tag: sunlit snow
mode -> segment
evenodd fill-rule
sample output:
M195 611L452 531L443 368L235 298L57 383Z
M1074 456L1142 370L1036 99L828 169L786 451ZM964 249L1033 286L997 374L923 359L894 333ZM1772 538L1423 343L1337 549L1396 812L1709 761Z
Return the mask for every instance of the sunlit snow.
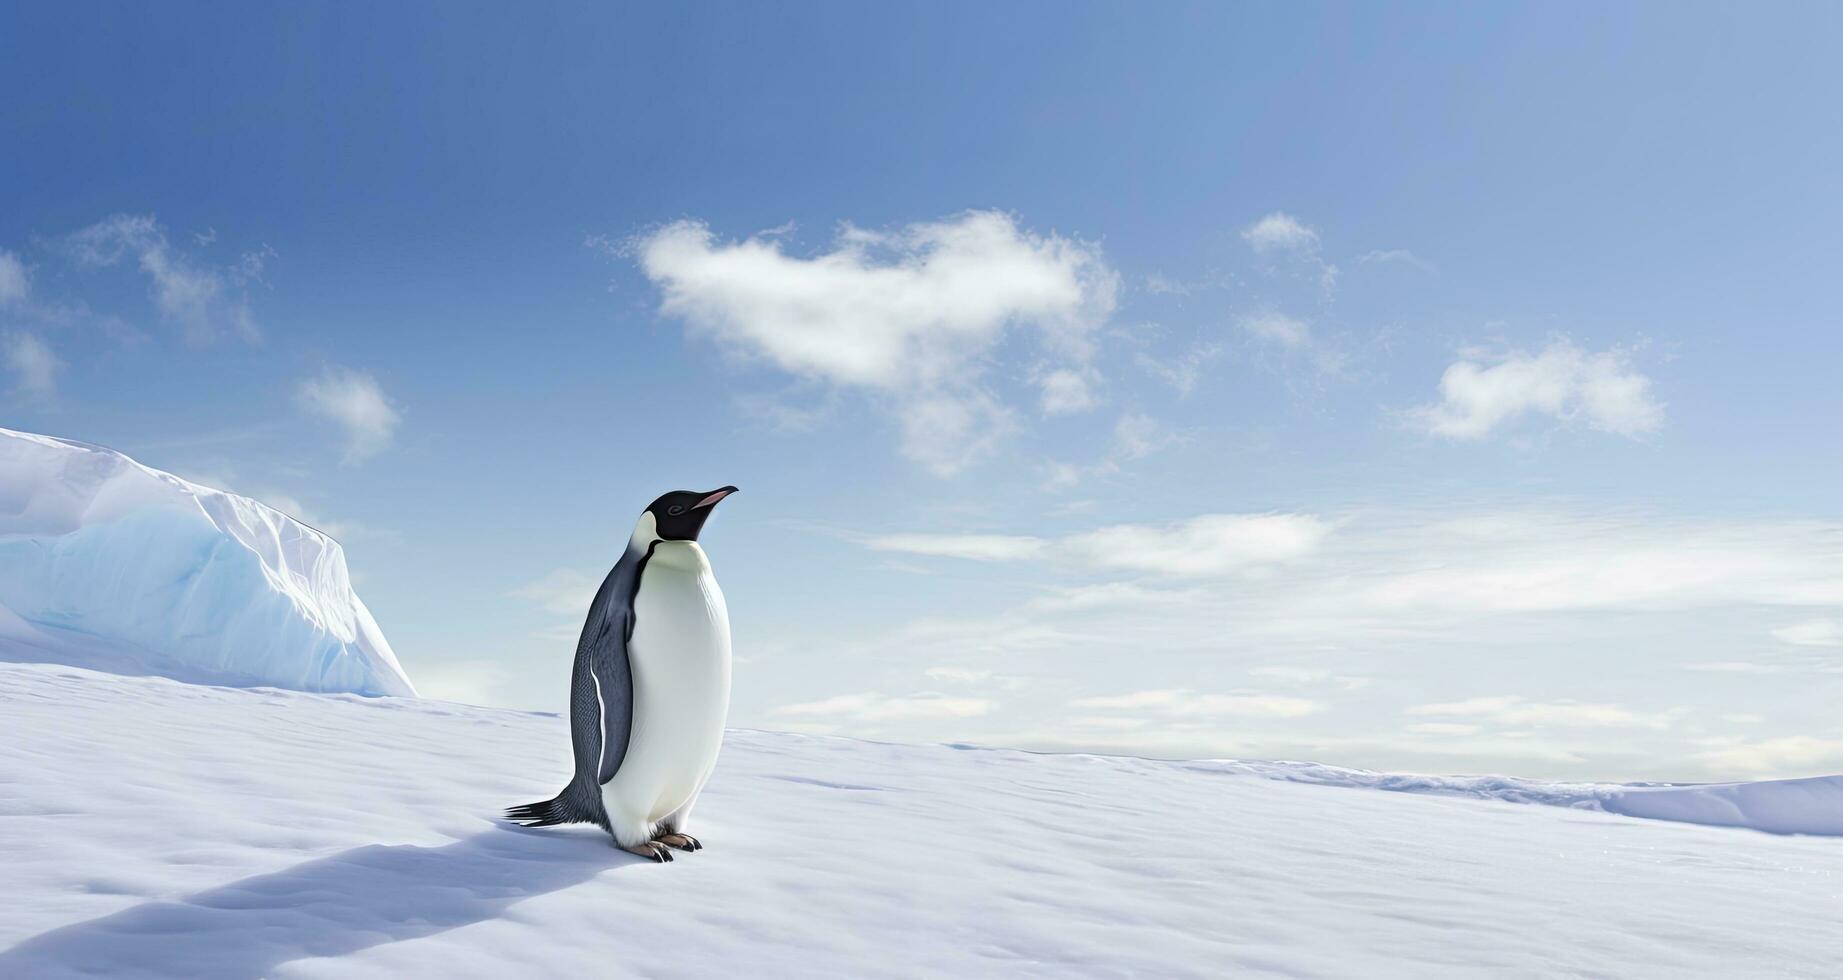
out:
M1303 785L1270 768L898 744L733 731L691 828L707 848L658 865L613 849L595 828L524 830L501 823L498 808L550 794L570 769L566 721L554 716L413 700L199 686L43 665L0 665L0 699L9 741L0 759L0 851L9 900L0 904L0 976L354 977L387 976L1686 976L1832 976L1843 957L1843 840L1631 818L1587 808L1617 787L1516 785L1527 798L1585 793L1575 807L1351 787L1409 778L1352 773L1341 785ZM1349 771L1315 768L1314 782Z

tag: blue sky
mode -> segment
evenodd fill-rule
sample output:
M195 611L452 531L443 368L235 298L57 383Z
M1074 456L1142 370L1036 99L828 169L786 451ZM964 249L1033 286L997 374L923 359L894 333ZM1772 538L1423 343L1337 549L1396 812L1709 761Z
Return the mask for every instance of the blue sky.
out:
M417 683L436 697L560 708L581 608L647 500L670 487L742 486L706 532L738 632L734 722L742 726L1184 756L1304 757L1364 766L1605 777L1716 778L1832 771L1843 762L1843 513L1838 513L1843 189L1839 12L1823 5L1737 6L983 5L504 9L406 4L375 8L18 6L0 15L0 188L1 424L114 446L149 464L266 499L342 538L361 590Z

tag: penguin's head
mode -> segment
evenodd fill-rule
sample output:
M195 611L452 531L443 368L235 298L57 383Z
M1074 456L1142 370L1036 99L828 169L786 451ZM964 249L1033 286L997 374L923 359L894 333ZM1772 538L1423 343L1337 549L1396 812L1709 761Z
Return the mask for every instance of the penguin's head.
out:
M660 496L645 511L652 516L657 536L663 540L695 541L715 505L739 488L726 486L713 491L673 491Z

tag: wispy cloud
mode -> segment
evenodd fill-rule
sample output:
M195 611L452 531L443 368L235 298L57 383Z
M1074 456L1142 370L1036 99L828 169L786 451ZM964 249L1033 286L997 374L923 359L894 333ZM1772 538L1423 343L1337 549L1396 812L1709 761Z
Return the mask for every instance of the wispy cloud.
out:
M1426 722L1407 725L1404 730L1411 734L1441 736L1469 736L1477 734L1482 728L1478 725L1465 723L1443 722Z
M1437 271L1434 265L1407 249L1388 249L1384 250L1373 250L1358 257L1358 265L1383 264L1403 264L1428 273Z
M1034 377L1040 388L1042 413L1046 416L1068 415L1087 411L1099 404L1095 388L1100 375L1091 368L1074 369L1065 367L1041 371Z
M1332 634L1355 621L1425 622L1454 615L1486 616L1578 610L1662 611L1735 604L1774 607L1843 606L1843 525L1804 521L1649 521L1636 517L1597 517L1566 512L1514 511L1464 516L1373 513L1335 517L1301 514L1206 514L1166 524L1111 525L1059 537L904 534L867 538L865 544L883 550L991 561L1054 560L1093 574L1126 572L1148 577L1206 577L1244 569L1262 573L1217 601L1250 600L1255 606L1236 615L1244 630L1262 622L1288 622L1296 631L1319 624ZM1115 595L1115 606L1168 601L1166 590ZM1830 638L1819 626L1790 634L1807 641Z
M1685 665L1685 669L1696 672L1715 673L1776 673L1781 669L1779 665L1758 663L1746 661L1704 661Z
M1183 443L1187 437L1171 431L1155 419L1141 412L1127 412L1117 419L1105 454L1096 462L1084 464L1053 460L1047 462L1044 489L1052 491L1064 491L1079 485L1090 478L1114 475L1121 472L1124 464L1142 458L1167 447Z
M1782 642L1794 645L1828 647L1843 646L1843 623L1834 619L1820 618L1799 622L1771 630L1771 635Z
M1473 697L1459 701L1425 704L1408 708L1410 715L1481 718L1500 725L1547 727L1633 727L1664 728L1671 725L1677 713L1667 712L1646 714L1635 712L1617 704L1589 703L1574 701L1535 702L1513 695Z
M1311 699L1244 690L1220 694L1200 693L1184 689L1161 689L1139 691L1122 695L1079 698L1070 702L1070 706L1077 709L1146 712L1172 717L1198 717L1229 716L1271 718L1295 718L1318 713L1326 709L1325 703Z
M1138 412L1130 412L1123 415L1116 421L1112 436L1113 458L1122 461L1140 459L1171 445L1184 441L1184 437L1171 431L1151 416Z
M1712 768L1759 778L1802 774L1821 769L1833 771L1843 766L1843 740L1825 738L1808 735L1792 735L1751 741L1733 740L1713 740L1713 746L1700 754L1700 758Z
M1286 357L1300 359L1321 375L1337 375L1344 371L1349 357L1336 346L1317 335L1308 321L1281 312L1269 310L1244 315L1236 319L1237 326L1254 342L1276 350Z
M28 270L18 255L10 251L0 250L0 309L25 301L30 292L30 279Z
M1123 524L1106 527L1064 539L1061 546L1079 561L1094 567L1182 577L1219 575L1247 568L1288 562L1315 552L1330 532L1331 525L1313 516L1293 514L1206 514L1172 525Z
M986 715L998 706L996 701L982 698L957 697L928 693L900 696L891 696L873 691L831 697L823 700L786 705L775 709L774 714L789 717L831 718L865 722L886 722L952 718L968 718Z
M1204 367L1219 357L1225 348L1218 342L1198 342L1181 354L1170 358L1159 358L1142 351L1135 355L1135 361L1140 368L1152 376L1168 385L1182 395L1189 395L1195 390L1201 378Z
M1254 338L1288 348L1302 348L1311 342L1310 326L1302 319L1275 312L1265 312L1241 316L1237 322L1244 331Z
M1635 754L1679 759L1682 766L1653 778L1733 778L1728 756L1706 755L1695 742L1720 718L1682 710L1737 682L1780 705L1796 699L1800 714L1773 713L1761 737L1800 734L1810 700L1802 695L1823 664L1787 661L1776 671L1735 668L1772 627L1801 621L1788 611L1843 608L1843 524L1805 521L1684 521L1650 514L1556 511L1363 511L1311 516L1329 532L1294 560L1257 562L1239 547L1219 564L1201 535L1179 533L1189 522L1129 526L1113 543L1138 555L1123 566L1090 562L1066 544L1093 532L1018 535L1024 542L980 557L1019 563L1012 587L1028 596L975 615L931 615L859 640L854 653L1002 672L1014 664L1071 663L1117 687L1077 693L1111 700L1068 706L1070 717L1137 719L1081 729L1122 733L1120 740L1045 735L1039 744L1177 755L1242 751L1266 756L1349 749L1359 743L1325 741L1354 719L1387 709L1412 727L1372 761L1402 752L1450 766L1502 766L1519 759L1584 778L1647 774L1629 766ZM1358 691L1362 709L1323 713L1310 742L1204 726L1191 695L1280 695L1334 704ZM1498 687L1507 669L1541 684L1540 693ZM1225 574L1172 574L1167 561L1196 562ZM1645 677L1646 698L1634 702L1622 677ZM1420 680L1454 695L1416 697ZM923 537L898 544L905 549L933 546ZM1046 565L1063 581L1045 588ZM1716 703L1744 712L1732 695ZM981 576L1002 579L1002 565Z
M351 464L373 457L388 448L401 421L401 413L386 396L375 379L368 373L330 365L319 375L299 382L296 398L304 412L336 423L343 430L346 440L345 462Z
M14 375L14 390L24 396L36 399L49 399L57 393L57 373L63 368L63 363L46 343L34 334L22 331L11 331L0 336L0 352L4 353L7 368Z
M1143 281L1143 287L1145 291L1154 295L1166 295L1187 296L1193 291L1193 287L1188 283L1157 273L1146 275Z
M1623 351L1587 352L1560 338L1535 355L1518 349L1496 354L1475 350L1464 352L1460 360L1446 369L1439 383L1441 401L1410 411L1409 419L1430 434L1457 439L1479 439L1526 414L1541 414L1567 422L1581 422L1593 429L1634 438L1656 431L1664 421L1664 406L1653 397L1651 380L1631 367Z
M929 678L953 683L970 684L984 682L992 677L992 671L986 669L950 666L936 666L925 669L924 674Z
M190 342L207 343L227 334L254 342L261 335L244 293L244 286L261 280L265 261L272 253L266 250L245 254L238 262L221 267L201 263L173 247L165 232L152 215L117 214L69 235L64 245L83 264L99 267L113 266L125 258L132 258L151 283L153 303L164 319L179 324Z
M1370 679L1366 677L1334 674L1327 668L1312 668L1287 665L1267 665L1250 668L1248 672L1250 676L1302 686L1334 685L1344 690L1355 690L1368 686Z
M1319 243L1319 236L1314 230L1285 212L1275 211L1263 217L1242 231L1241 236L1257 253L1268 253L1280 251L1290 251L1294 252L1315 250Z
M932 557L948 557L979 561L1012 561L1037 559L1046 555L1048 543L1038 538L1023 536L964 534L893 534L869 538L865 543L874 550L899 552Z
M547 611L560 614L581 615L585 614L603 578L577 569L559 568L534 581L510 590L507 595L535 603Z
M983 357L1012 325L1031 328L1051 366L1037 373L1046 414L1078 411L1093 405L1092 332L1113 310L1118 280L1094 245L1061 236L1029 232L1003 212L972 211L945 220L918 223L890 233L843 226L830 250L808 258L788 254L778 238L763 236L721 243L703 223L682 220L640 237L630 246L644 273L662 290L661 310L734 353L797 376L888 397L902 422L904 453L936 474L950 475L993 453L1017 424L1013 412L981 384Z
M1308 515L1278 514L1207 514L1169 525L1118 524L1052 540L1023 536L900 534L868 538L866 544L873 549L931 556L993 561L1011 561L1050 558L1091 569L1127 571L1174 577L1217 576L1257 566L1287 562L1313 553L1330 531L1330 524Z
M1317 232L1292 215L1278 210L1263 217L1242 231L1241 236L1257 255L1270 259L1290 261L1295 268L1313 274L1320 289L1328 296L1334 291L1339 273L1338 267L1324 259L1320 253L1320 238Z

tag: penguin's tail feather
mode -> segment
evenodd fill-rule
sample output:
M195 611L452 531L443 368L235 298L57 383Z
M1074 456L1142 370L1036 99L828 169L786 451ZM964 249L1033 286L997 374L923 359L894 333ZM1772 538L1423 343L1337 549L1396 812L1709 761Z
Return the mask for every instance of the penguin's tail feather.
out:
M537 827L577 823L602 823L606 820L599 812L599 807L592 809L587 800L599 803L598 795L580 792L576 782L572 781L560 794L552 799L508 808L505 813L508 819L527 827Z
M547 826L574 822L562 812L563 796L549 800L510 807L505 812L509 820L527 827Z

